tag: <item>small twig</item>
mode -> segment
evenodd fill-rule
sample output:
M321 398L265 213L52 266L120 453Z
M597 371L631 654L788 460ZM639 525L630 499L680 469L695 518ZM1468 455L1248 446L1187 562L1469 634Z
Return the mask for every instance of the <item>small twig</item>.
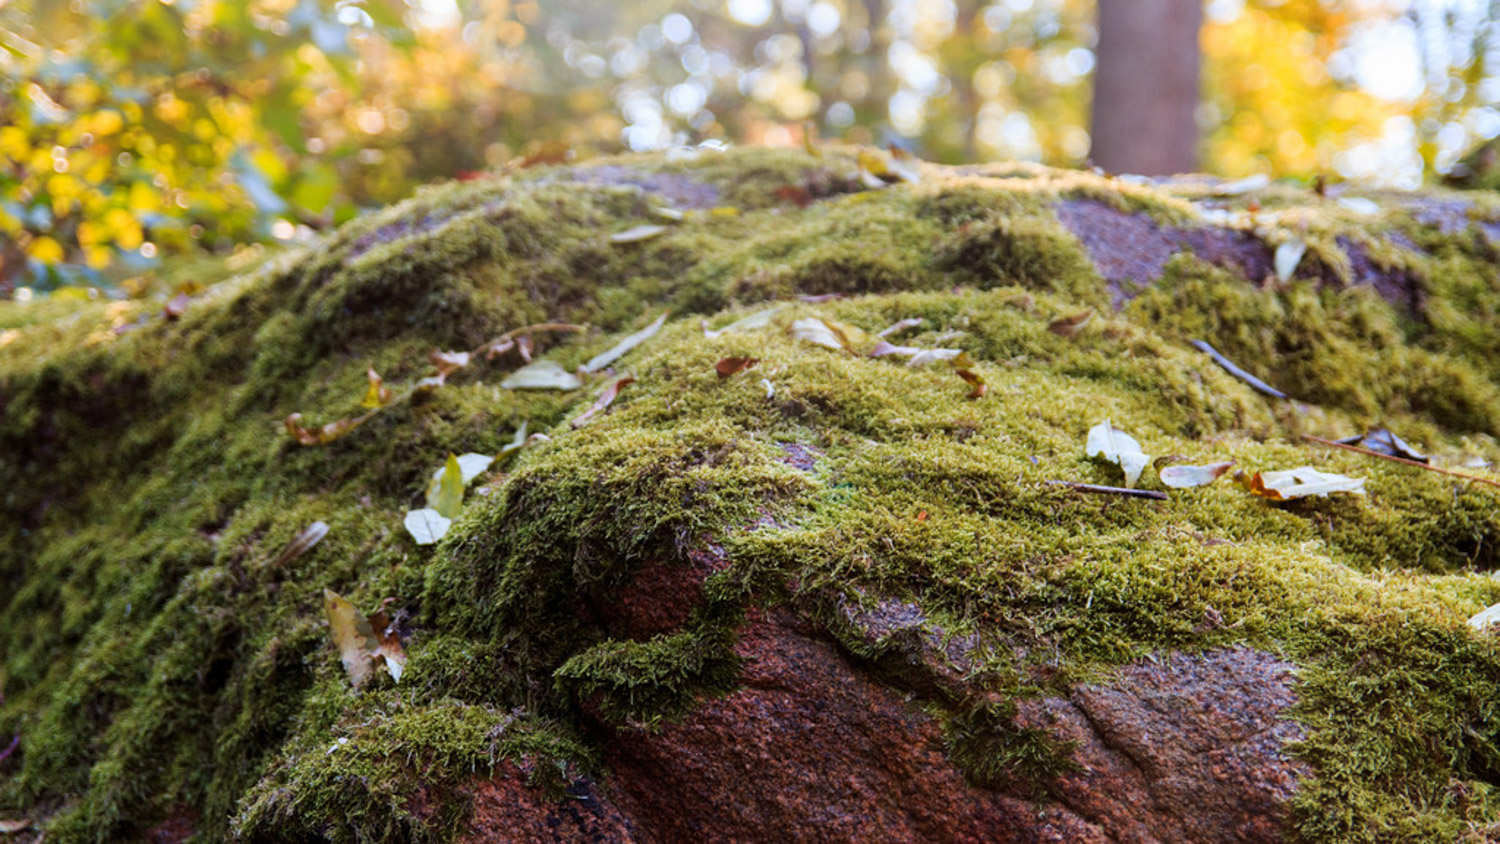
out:
M1495 480L1439 467L1349 444L1341 443L1309 434L1302 434L1303 438L1327 446L1346 450L1403 464L1500 488L1500 483Z
M1216 363L1232 375L1240 379L1259 392L1276 398L1287 399L1288 396L1235 364L1206 342L1199 340L1191 340L1190 344L1206 354Z
M1116 487L1059 480L1046 480L1047 484L1063 486L1080 491L1092 493L1121 495L1123 496L1164 500L1168 499L1167 493L1149 490Z
M0 762L2 762L10 756L18 747L21 739L20 734L16 733L13 738L12 742L2 751L0 751Z

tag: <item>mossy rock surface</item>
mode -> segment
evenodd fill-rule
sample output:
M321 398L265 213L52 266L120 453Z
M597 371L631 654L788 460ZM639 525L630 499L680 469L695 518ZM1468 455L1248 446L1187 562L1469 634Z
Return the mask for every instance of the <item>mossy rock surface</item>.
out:
M616 159L433 188L303 248L201 272L211 283L171 320L150 300L0 306L0 569L6 585L0 736L20 738L0 764L0 818L30 818L49 841L176 840L670 840L702 836L1112 841L1145 830L1166 840L1452 841L1500 835L1500 635L1476 633L1464 620L1500 599L1500 490L1306 442L1388 426L1444 464L1492 478L1500 453L1500 200L1482 194L1355 192L1326 196L1285 184L1225 197L1207 180L1149 184L1027 165L916 166L921 179L873 187L853 150L749 150ZM1306 465L1366 479L1367 494L1270 503L1227 479L1159 501L1082 494L1049 480L1119 485L1119 468L1083 455L1087 429L1108 417L1152 454L1264 470ZM470 364L325 445L300 446L281 425L294 412L310 427L359 415L370 367L400 394L431 372L430 351L473 349L512 328L549 321L587 324L584 334L538 333L533 354L572 370L666 311L665 328L575 391L510 391L498 384L522 362L511 352ZM410 658L404 676L351 689L322 612L325 587L372 611L384 602ZM448 453L500 453L523 423L543 436L494 464L439 544L418 547L402 526ZM963 350L989 390L977 399L947 363L917 368L795 340L792 323L817 316L869 335L913 319L893 342ZM1293 399L1266 398L1211 362L1187 341L1204 340ZM304 555L281 553L302 529L321 519L329 535ZM612 405L575 426L606 384L633 375ZM1288 241L1307 247L1288 279L1277 277L1275 250ZM1048 325L1087 310L1096 314L1071 338ZM665 231L627 243L610 234L657 222ZM714 364L739 355L759 362L726 378ZM764 326L711 333L770 307Z

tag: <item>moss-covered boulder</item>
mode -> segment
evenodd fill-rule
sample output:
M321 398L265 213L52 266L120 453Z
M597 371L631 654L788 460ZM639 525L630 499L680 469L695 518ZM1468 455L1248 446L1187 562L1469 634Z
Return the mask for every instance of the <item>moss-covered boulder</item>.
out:
M946 169L831 148L819 156L762 149L624 158L438 187L301 249L199 269L205 290L171 301L6 303L0 310L0 565L5 597L0 745L0 819L32 822L18 836L50 840L906 840L1445 841L1500 836L1500 637L1464 623L1500 598L1500 488L1314 443L1386 425L1446 468L1492 479L1500 451L1500 200L1484 195L1149 183L1015 164ZM1154 498L1088 493L1056 482L1120 486L1120 467L1084 455L1085 434L1106 417L1168 463L1234 461L1245 474L1303 466L1365 479L1366 494L1269 501L1233 481L1169 490L1150 466L1138 484ZM401 642L408 660L398 684L380 663L356 690L330 637L324 589L386 614L374 632ZM449 454L497 454L439 543L419 546L403 525ZM585 377L575 389L506 389L524 353ZM923 366L867 353L887 327L889 344L964 353ZM1191 344L1202 340L1291 399L1265 396ZM607 366L583 366L666 312L665 327ZM329 528L318 544L297 541L317 521Z

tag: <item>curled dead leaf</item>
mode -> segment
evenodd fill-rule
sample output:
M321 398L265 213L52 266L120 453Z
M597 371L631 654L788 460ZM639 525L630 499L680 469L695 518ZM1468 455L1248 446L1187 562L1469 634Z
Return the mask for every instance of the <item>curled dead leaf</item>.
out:
M607 386L590 408L571 422L572 427L577 428L582 426L597 413L609 407L617 397L622 388L634 382L636 378L627 375L617 379Z
M1357 435L1334 441L1341 444L1354 445L1384 455L1402 458L1421 463L1429 463L1430 457L1418 452L1393 432L1384 428L1378 428L1370 431L1362 436Z
M1097 457L1119 464L1125 476L1125 486L1129 488L1134 487L1146 465L1150 464L1150 459L1142 450L1138 442L1126 432L1116 428L1107 419L1090 429L1086 441L1086 456Z
M1235 476L1252 494L1272 500L1288 500L1310 496L1324 497L1332 493L1342 492L1361 495L1365 494L1363 478L1353 478L1337 474L1320 472L1309 465L1288 470L1264 471L1247 476L1242 471Z
M1094 310L1087 310L1078 314L1053 320L1047 327L1049 332L1067 338L1076 337L1091 320L1094 315Z
M439 375L445 377L460 369L465 367L470 363L471 353L467 352L448 352L435 350L429 354L429 360L436 368Z
M383 610L369 616L362 615L351 602L337 593L325 588L324 593L325 612L329 621L332 640L340 654L341 662L354 688L359 689L371 678L377 663L383 665L395 681L399 682L405 666L406 658L397 633Z
M727 357L718 361L715 367L716 372L719 378L726 378L752 367L758 363L758 359L747 357Z
M1233 461L1201 465L1171 465L1160 469L1158 474L1163 484L1172 488L1189 488L1209 484L1229 470L1234 465Z
M391 390L383 385L383 378L372 368L368 368L367 372L368 388L361 405L366 408L371 409L382 407L391 402L393 398L393 394Z
M284 425L289 434L302 445L307 446L325 444L333 441L345 435L368 419L370 414L337 420L316 428L305 427L300 423L303 417L301 413L291 413L284 421Z
M967 397L970 399L976 399L985 395L988 389L987 385L980 375L969 369L957 369L956 374L971 386L971 390Z

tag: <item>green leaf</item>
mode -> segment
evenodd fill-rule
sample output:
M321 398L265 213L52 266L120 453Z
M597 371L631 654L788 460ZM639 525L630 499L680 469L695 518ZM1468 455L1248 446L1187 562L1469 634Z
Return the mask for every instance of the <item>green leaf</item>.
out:
M464 480L462 468L456 456L450 453L441 472L428 487L427 504L448 520L455 518L461 509L464 489Z

